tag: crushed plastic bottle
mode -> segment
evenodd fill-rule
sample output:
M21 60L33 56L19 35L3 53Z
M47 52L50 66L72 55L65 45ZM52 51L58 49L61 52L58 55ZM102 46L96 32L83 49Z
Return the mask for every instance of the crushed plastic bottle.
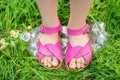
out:
M90 36L92 43L93 50L96 51L103 46L106 41L107 41L108 35L108 34L105 30L105 26L104 22L96 22L92 27L91 25Z
M32 35L28 32L23 32L20 37L23 41L28 42L30 40L31 36Z
M96 51L103 46L105 42L107 39L108 35L106 31L105 30L104 25L105 27L104 22L97 22L91 26L90 32L89 36L92 42L92 46L94 51ZM21 39L26 42L28 43L28 50L33 53L34 56L38 55L37 54L37 44L39 37L40 39L39 33L40 35L40 29L41 28L37 27L36 28L32 30L29 32L25 32L20 36L22 36ZM64 53L66 50L66 48L68 40L66 39L68 39L67 32L67 30L66 32L67 28L68 27L64 26L62 28L62 46Z
M39 27L37 27L35 28L29 32L24 32L22 33L20 38L24 41L28 43L28 50L33 53L34 56L36 56L37 52L37 44L39 36L39 31L40 33Z

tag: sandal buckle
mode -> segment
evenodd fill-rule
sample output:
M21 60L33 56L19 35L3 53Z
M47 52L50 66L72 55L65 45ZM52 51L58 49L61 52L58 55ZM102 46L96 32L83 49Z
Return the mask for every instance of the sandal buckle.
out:
M83 34L87 33L85 32L85 28L82 29Z

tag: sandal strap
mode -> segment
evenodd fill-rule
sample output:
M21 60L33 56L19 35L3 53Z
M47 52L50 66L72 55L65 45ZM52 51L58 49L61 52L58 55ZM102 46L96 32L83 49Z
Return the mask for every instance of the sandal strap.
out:
M40 32L49 34L58 33L56 32L61 32L62 28L62 25L60 23L57 27L51 28L46 27L41 24L40 27Z
M39 61L43 56L55 56L61 63L63 59L62 58L62 50L61 41L59 41L54 45L55 44L50 44L42 45L42 44L39 40L38 43L38 53L37 56Z
M67 30L67 34L70 35L74 36L77 35L84 34L89 32L89 25L87 23L82 29L74 30L72 30L68 28Z
M84 47L80 46L78 46L72 47L70 43L68 43L68 46L66 54L66 64L67 64L74 58L84 57L87 62L87 64L89 64L91 60L92 56L91 51L92 53L92 49L90 41L88 41L86 45ZM74 54L73 55L73 53L74 53Z

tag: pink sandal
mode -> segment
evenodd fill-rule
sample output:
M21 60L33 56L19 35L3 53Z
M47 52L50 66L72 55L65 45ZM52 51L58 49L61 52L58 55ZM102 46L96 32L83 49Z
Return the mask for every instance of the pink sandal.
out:
M59 65L56 67L53 68L59 68L61 65L63 60L62 55L62 51L61 40L59 39L57 43L55 45L53 44L49 44L51 43L43 45L42 44L39 39L38 44L38 54L37 55L39 63L41 59L43 56L55 56L59 61ZM51 34L59 32L61 32L62 27L60 23L57 27L53 28L49 28L45 27L42 25L40 27L40 32L44 33Z
M78 46L72 47L72 46L68 40L66 55L66 64L68 69L70 69L68 66L69 62L74 58L76 58L83 57L86 62L86 64L84 68L81 68L82 70L88 66L89 65L92 58L92 50L91 43L89 40L84 47L80 46ZM84 34L89 32L89 26L87 23L84 27L84 28L77 30L75 30L67 29L67 34L70 35L74 36L77 35Z

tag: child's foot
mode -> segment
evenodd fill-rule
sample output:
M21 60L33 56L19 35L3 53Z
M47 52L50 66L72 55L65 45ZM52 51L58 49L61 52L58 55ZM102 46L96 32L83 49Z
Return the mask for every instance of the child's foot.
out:
M40 39L39 39L42 44L42 45L49 44L56 44L56 43L59 39L59 34L58 33L50 34L45 33L41 33L40 35ZM40 61L40 63L47 67L49 67L49 68L58 66L59 62L59 60L54 56L43 56Z
M69 40L70 44L74 47L75 46L85 46L85 45L89 40L88 34L83 34L74 36L69 35ZM86 65L85 64L86 62L84 58L82 57L78 57L80 58L74 58L69 62L68 67L72 69L79 68L80 69L85 67ZM73 52L73 54L74 54L74 53Z

